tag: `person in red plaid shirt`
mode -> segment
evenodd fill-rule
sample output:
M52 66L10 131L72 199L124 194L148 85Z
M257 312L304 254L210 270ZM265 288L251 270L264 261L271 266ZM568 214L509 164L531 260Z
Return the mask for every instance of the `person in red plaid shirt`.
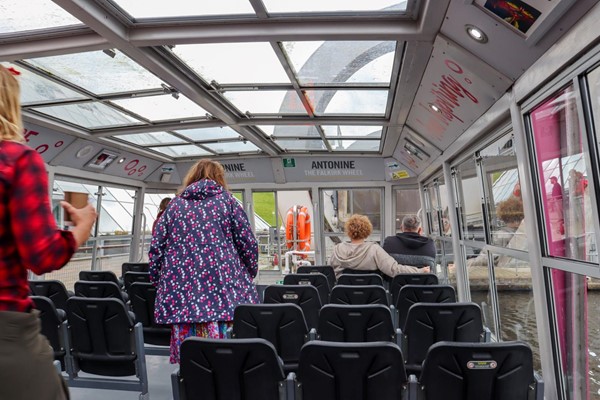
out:
M23 144L19 96L18 71L0 66L0 399L35 399L56 400L68 398L68 391L53 365L53 353L48 341L40 332L39 313L33 309L33 302L29 299L28 270L41 274L59 269L67 263L77 248L87 240L96 216L95 209L90 205L78 210L66 202L61 203L75 225L71 232L58 229L50 209L47 177L44 162L37 152Z

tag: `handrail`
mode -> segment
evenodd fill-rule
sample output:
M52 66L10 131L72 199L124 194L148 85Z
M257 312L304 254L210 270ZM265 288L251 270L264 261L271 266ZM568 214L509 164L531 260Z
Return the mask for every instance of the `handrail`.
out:
M144 253L145 241L145 230L147 219L147 218L144 212L142 211L141 215L142 219L142 225L143 229L141 233L140 231L140 243L141 241L139 248L139 256L137 262L141 262L143 258Z

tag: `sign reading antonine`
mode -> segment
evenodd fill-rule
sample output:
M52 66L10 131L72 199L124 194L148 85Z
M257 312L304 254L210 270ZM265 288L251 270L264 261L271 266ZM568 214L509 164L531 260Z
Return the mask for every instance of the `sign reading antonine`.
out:
M382 159L378 158L331 158L309 157L296 157L296 168L284 168L287 183L288 182L323 181L382 180L386 178L383 170Z
M271 160L267 158L257 158L255 159L245 159L244 161L234 160L219 160L225 171L225 175L226 179L229 184L260 182L265 182L267 183L274 182L274 176L272 168ZM185 162L177 165L180 175L184 177L189 169L195 163Z

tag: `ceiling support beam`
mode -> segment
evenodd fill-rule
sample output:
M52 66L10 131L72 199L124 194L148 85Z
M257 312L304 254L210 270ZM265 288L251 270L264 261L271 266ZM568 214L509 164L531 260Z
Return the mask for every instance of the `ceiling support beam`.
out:
M86 32L71 35L58 37L23 40L0 44L0 60L5 61L13 61L28 58L33 58L81 52L100 50L111 47L110 42L101 36L93 32Z

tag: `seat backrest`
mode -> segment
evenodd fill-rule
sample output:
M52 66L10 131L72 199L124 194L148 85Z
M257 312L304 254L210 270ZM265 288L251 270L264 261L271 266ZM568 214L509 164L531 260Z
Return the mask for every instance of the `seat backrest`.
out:
M391 313L388 307L380 304L362 305L347 305L331 304L323 307L320 312L319 317L319 324L317 330L320 340L338 342L360 342L393 341L395 335Z
M310 274L289 274L285 276L283 281L284 285L311 285L318 289L321 304L325 304L329 303L329 292L330 294L329 282L326 276L322 274L318 273Z
M390 287L390 291L392 296L392 304L396 304L398 295L401 288L406 285L436 285L439 283L438 278L435 274L430 274L413 273L409 274L401 274L394 276Z
M124 288L127 290L131 284L135 282L144 283L150 283L150 277L149 273L145 272L126 272L123 276Z
M66 310L66 302L69 297L68 293L64 285L61 281L55 280L44 280L42 281L29 281L30 291L36 296L41 296L49 298L54 304L56 308Z
M61 344L60 333L59 327L65 318L65 313L61 311L63 313L62 318L53 303L49 298L40 296L31 296L31 298L35 304L35 308L39 311L39 315L41 322L41 332L48 340L54 351L55 357L66 354L64 348Z
M149 263L145 262L143 263L123 263L122 266L122 272L121 277L122 275L123 277L126 272L149 272Z
M378 285L383 286L383 281L382 277L378 274L371 273L373 274L344 274L340 275L338 279L337 284L342 285Z
M479 342L483 329L481 308L476 303L417 303L410 307L407 316L404 333L406 340L406 349L404 354L407 364L420 366L424 359L430 346L435 343L442 341L467 342Z
M316 288L311 285L270 285L265 289L264 296L264 304L290 303L298 305L302 309L307 325L309 329L317 328L319 311L322 305L319 294Z
M144 330L144 342L157 345L169 345L171 327L168 325L156 324L154 317L154 313L156 294L156 288L150 283L146 283L134 282L129 286L128 291L129 298L132 310L135 314L136 322L142 323Z
M102 281L113 282L118 285L120 285L120 283L114 272L110 271L79 271L79 280L84 281Z
M385 274L377 268L375 267L371 270L360 270L348 268L346 268L342 270L342 274L364 275L367 274L377 274L381 276L384 282L391 282L392 278Z
M136 357L134 334L133 330L134 324L132 313L128 312L123 302L112 298L90 298L72 297L67 302L67 316L71 333L71 353L78 363L82 371L95 374L114 376L127 376L135 374L135 361Z
M530 392L529 386L534 382L532 355L531 349L527 344L520 342L482 343L468 343L440 342L431 346L427 354L419 381L419 386L423 388L425 400L503 400L528 399Z
M389 254L395 259L397 263L405 265L420 267L428 266L433 269L436 265L436 261L434 257L427 256L421 255L412 255L393 253Z
M118 285L113 282L105 281L78 281L74 283L75 295L79 297L94 298L115 298L123 301L122 291Z
M272 344L263 339L208 339L193 337L187 339L182 343L180 353L180 380L181 378L186 399L225 400L279 400L279 383L285 379L283 371L275 350Z
M296 273L303 274L310 273L308 274L317 273L321 273L327 277L329 283L330 289L334 286L336 282L335 273L333 267L329 266L299 266Z
M403 387L407 381L402 355L398 346L388 342L356 343L340 343L316 341L312 341L304 345L301 351L299 370L297 376L301 384L303 400L395 400L402 399Z
M336 285L332 291L330 298L331 305L332 304L363 305L370 304L380 304L388 306L388 298L385 289L379 285L368 285L364 286L350 285Z
M267 340L273 345L285 364L298 363L300 351L307 338L308 330L301 308L294 304L248 304L237 306L234 311L233 338L261 338Z
M405 285L400 290L396 304L399 317L399 327L404 328L407 314L409 309L412 305L420 302L427 303L456 303L456 296L454 288L448 285Z

